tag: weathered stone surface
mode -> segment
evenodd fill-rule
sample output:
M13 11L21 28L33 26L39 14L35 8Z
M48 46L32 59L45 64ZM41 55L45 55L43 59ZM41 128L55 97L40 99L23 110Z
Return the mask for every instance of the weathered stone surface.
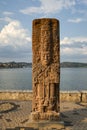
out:
M1 101L6 100L10 100L14 101L15 100L19 101L23 101L26 100L24 101L31 100L33 99L33 94L32 93L34 92L30 91L21 91L23 90L19 91L15 90L17 91L0 91L0 100L3 100ZM65 101L68 102L66 101L73 102L83 102L87 103L87 91L60 91L60 100L61 102Z
M83 91L81 92L82 102L83 102L87 103L87 91Z
M21 91L15 90L17 91L0 91L0 100L20 100L18 101L22 100L20 101L27 100L32 100L32 91Z
M59 44L60 40L59 39L59 21L55 19L51 19L45 18L43 19L35 19L33 22L33 28L32 41L33 59L33 70L32 68L33 74L33 95L32 112L32 116L33 120L58 120L59 118L59 105L60 107L59 100L59 92L60 74L60 60L59 51L60 53L59 47L60 49Z
M61 101L65 101L76 102L81 102L82 99L81 92L77 91L61 91L60 98Z
M63 122L53 121L38 121L40 122L35 122L31 123L33 122L29 123L29 126L32 128L34 128L34 130L62 130L66 127L64 127L64 123Z

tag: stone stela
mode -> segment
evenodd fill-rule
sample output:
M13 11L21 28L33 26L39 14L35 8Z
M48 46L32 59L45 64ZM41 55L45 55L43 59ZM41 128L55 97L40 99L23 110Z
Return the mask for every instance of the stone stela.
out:
M33 20L33 24L32 41L33 61L32 71L33 89L33 96L32 107L32 111L31 116L32 114L32 120L36 121L39 120L44 120L57 121L59 120L60 108L59 93L60 87L59 89L60 79L60 39L59 26L59 22L57 19L43 18L41 19L37 19Z

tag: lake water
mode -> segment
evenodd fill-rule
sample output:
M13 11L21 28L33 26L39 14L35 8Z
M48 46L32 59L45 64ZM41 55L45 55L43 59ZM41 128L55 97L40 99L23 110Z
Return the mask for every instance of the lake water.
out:
M20 69L0 69L0 90L31 90L32 88L32 72L31 68L22 68ZM87 68L61 68L61 76L60 89L63 90L87 90Z

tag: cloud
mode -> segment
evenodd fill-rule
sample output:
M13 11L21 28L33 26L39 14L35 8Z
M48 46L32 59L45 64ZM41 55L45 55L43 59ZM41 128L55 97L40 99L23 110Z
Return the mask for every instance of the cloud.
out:
M73 61L77 59L81 59L79 60L86 62L87 60L87 38L85 37L74 37L72 38L66 37L62 40L61 41L61 59L69 60Z
M29 7L31 8L27 8L23 10L20 10L21 13L26 14L28 14L39 13L43 12L43 8L33 7Z
M41 14L42 12L44 14L57 13L63 9L67 9L70 8L76 4L75 1L76 0L71 0L73 1L69 0L65 1L67 0L37 0L40 2L40 6L38 7L35 6L26 8L27 9L21 9L20 12L24 14L28 14L29 15L35 13Z
M1 16L0 21L4 22L8 22L8 23L15 20L12 18L10 17L12 17L14 13L9 11L6 11L2 12L2 18Z
M2 14L5 16L0 18L0 22L8 22L8 23L12 21L13 21L15 20L10 17L11 16L15 13L12 12L4 11Z
M12 16L14 13L13 12L5 11L4 10L3 15L8 16Z
M61 41L61 45L67 44L65 45L69 44L73 44L78 43L79 44L80 43L84 43L82 45L85 43L87 43L87 37L74 37L68 38L70 37L64 37L63 41L62 39Z
M81 18L77 18L75 19L69 19L68 22L75 23L79 23L85 20Z
M28 30L24 29L19 21L15 20L16 21L12 21L8 24L4 26L0 33L0 58L4 57L4 58L8 57L6 58L12 57L19 58L19 57L23 58L29 55L30 54L31 56L31 38L29 34Z
M78 0L78 2L85 4L87 4L87 0Z
M4 22L2 21L6 22L10 22L14 20L9 17L3 17L5 18L0 18L0 21Z

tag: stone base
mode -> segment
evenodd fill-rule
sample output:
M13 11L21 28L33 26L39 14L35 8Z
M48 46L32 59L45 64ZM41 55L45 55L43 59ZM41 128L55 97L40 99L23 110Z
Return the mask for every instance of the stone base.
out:
M61 117L59 115L61 114L54 111L50 111L48 112L43 112L45 113L41 112L43 113L39 112L32 112L31 115L31 120L36 121L38 121L41 120L39 121L44 120L55 121L59 121L59 117Z
M27 126L27 127L32 129L33 130L62 130L66 127L64 127L64 122L60 121L39 121L35 122L31 121L33 122L29 122Z

